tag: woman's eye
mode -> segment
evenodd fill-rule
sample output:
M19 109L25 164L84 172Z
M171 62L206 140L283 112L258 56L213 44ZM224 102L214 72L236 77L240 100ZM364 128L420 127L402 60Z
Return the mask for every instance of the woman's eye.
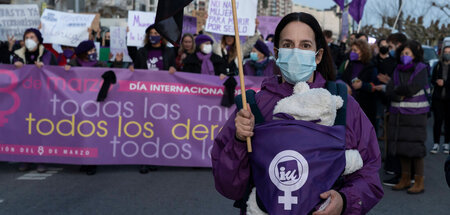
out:
M308 49L312 46L309 44L303 44L302 47L306 49Z
M290 44L283 44L283 48L289 48L290 46Z

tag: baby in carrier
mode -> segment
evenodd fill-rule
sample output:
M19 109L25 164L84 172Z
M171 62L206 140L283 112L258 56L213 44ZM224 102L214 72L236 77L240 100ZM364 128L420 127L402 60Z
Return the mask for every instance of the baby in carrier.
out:
M327 89L319 88L310 89L309 85L305 82L299 82L294 87L294 94L283 99L278 102L274 109L274 120L279 120L286 117L281 118L280 115L287 116L296 120L309 121L325 126L333 126L337 114L337 110L341 108L344 104L343 100L340 96L332 95ZM346 162L345 169L342 175L348 175L362 168L363 162L358 150L346 150L345 153ZM256 188L253 188L247 203L247 214L266 214L258 208L256 197Z

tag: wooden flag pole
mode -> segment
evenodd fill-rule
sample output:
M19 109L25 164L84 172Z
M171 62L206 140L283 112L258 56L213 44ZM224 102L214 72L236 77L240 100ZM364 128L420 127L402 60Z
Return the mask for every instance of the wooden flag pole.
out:
M240 81L242 98L243 110L248 110L247 104L246 93L245 85L244 80L242 52L240 45L240 40L238 28L237 10L236 7L236 0L231 0L232 2L233 19L234 23L235 37L236 48L237 52L238 64ZM252 152L251 139L249 136L246 140L247 144L247 148L248 152Z

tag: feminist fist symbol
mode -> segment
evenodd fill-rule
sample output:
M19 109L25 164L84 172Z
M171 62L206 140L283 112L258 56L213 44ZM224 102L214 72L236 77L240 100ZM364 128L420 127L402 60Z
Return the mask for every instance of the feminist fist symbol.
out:
M4 87L5 83L0 83L0 93L4 93L8 94L12 97L14 102L12 106L7 110L0 110L0 127L3 127L8 121L8 120L5 115L9 115L13 113L19 108L20 104L20 99L19 95L13 90L16 88L18 82L18 78L17 77L12 71L8 70L0 70L0 75L6 75L10 77L10 83L8 86Z

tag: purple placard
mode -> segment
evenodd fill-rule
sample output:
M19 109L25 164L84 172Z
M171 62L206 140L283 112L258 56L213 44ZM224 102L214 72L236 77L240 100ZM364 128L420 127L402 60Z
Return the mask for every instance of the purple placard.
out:
M264 37L265 38L270 34L274 34L275 32L275 30L282 17L270 16L258 16L259 23L258 28L258 29Z
M144 164L174 166L188 166L209 167L211 163L210 156L213 140L234 109L220 106L224 81L215 76L185 73L181 72L171 75L164 71L151 72L143 70L130 71L126 69L90 68L73 67L70 71L65 71L63 67L46 66L42 69L30 65L16 70L11 65L0 65L0 161L81 164ZM113 70L117 77L117 84L112 85L105 102L96 102L97 95L102 83L101 75L107 70ZM246 77L246 87L258 90L263 78L253 77Z
M185 33L196 34L197 32L197 18L192 16L186 16L186 14L183 18L183 26L182 33L185 34Z

